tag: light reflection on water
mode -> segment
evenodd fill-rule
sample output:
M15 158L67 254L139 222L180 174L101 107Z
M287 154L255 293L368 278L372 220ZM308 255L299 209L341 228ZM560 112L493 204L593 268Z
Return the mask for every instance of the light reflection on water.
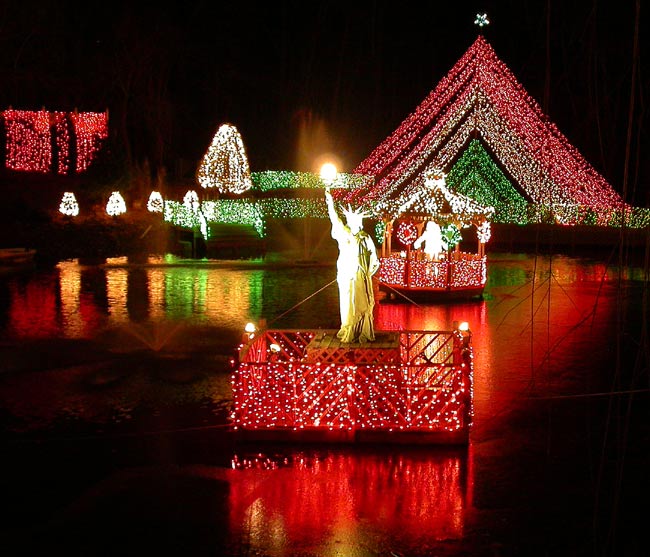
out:
M76 261L60 262L55 268L13 278L4 285L0 328L4 338L17 340L80 339L98 340L113 353L129 354L145 349L186 358L185 367L191 367L190 359L232 356L245 322L266 319L270 328L336 328L338 324L338 301L334 267L262 268L204 264L172 265L153 259L147 265L129 266L126 260L109 260L105 266L85 266ZM378 330L422 329L427 330L448 330L454 321L467 321L472 329L475 364L475 409L477 418L491 413L492 406L503 404L507 394L544 385L545 389L565 388L574 376L605 360L616 323L615 316L619 273L601 262L585 261L566 257L538 258L517 254L494 255L489 264L489 278L484 299L446 304L377 303L375 325ZM639 276L640 269L625 270L624 276Z
M270 327L336 328L338 322L334 267L269 269L259 268L233 268L198 264L166 265L153 258L147 266L130 266L118 259L110 260L102 267L81 265L76 260L61 262L53 269L10 279L4 288L6 310L0 314L3 335L13 338L90 338L103 328L144 322L181 321L187 326L208 325L238 331L247 320L266 319ZM601 262L587 262L565 257L535 259L523 255L501 256L490 259L488 281L483 301L466 304L429 305L423 308L415 304L377 304L376 328L447 328L466 313L471 324L487 323L487 306L509 305L505 298L522 300L530 296L534 276L535 294L539 304L544 304L545 294L553 298L553 311L565 313L574 305L578 314L584 306L573 304L570 292L562 292L563 288L588 288L596 301L598 294L619 281L644 281L643 269L625 267L622 272ZM517 321L520 315L529 320L530 308L525 306L502 317L507 321ZM491 327L504 325L496 322L491 312Z
M476 498L482 506L494 505L500 493L510 497L523 486L502 487L508 482L497 474L498 484L492 485L494 462L516 454L518 448L545 442L534 435L541 423L537 398L601 391L613 361L615 338L621 327L635 327L620 321L621 292L618 281L626 282L623 303L635 308L645 272L634 268L619 271L600 262L561 257L546 258L507 254L490 259L484 299L448 304L377 303L376 329L448 329L454 321L468 321L473 334L474 364L474 423L468 453L442 455L431 451L390 453L280 450L276 456L236 454L234 470L227 472L231 535L239 533L253 551L283 554L289 547L317 545L319 550L332 553L360 546L399 547L404 554L419 555L418 551L437 540L463 538L467 513ZM0 286L0 332L7 346L6 371L39 372L3 374L0 389L3 410L13 419L16 431L46 430L63 419L88 424L122 424L144 418L149 427L206 425L225 420L230 398L227 365L246 321L266 319L271 328L335 328L338 324L338 302L334 267L268 269L255 267L195 264L165 265L158 261L133 267L118 259L103 266L86 266L74 261L60 263L56 268L13 277ZM108 349L100 360L82 359L80 344L66 349L65 341L91 340ZM54 341L53 350L43 357L31 347L34 341ZM531 414L532 433L512 417ZM185 422L169 412L183 406ZM57 366L46 358L63 358ZM27 348L12 360L24 342ZM529 453L539 454L537 445Z
M316 327L334 327L337 317L331 309L337 295L334 285L326 286L333 281L332 268L314 270L306 268L284 270L215 268L199 265L134 267L118 266L94 267L80 265L76 260L58 263L56 268L25 278L19 276L5 285L8 308L3 324L4 334L13 338L92 338L101 328L130 325L135 322L181 321L187 326L205 325L239 331L248 320L258 320L262 317L281 325ZM321 297L302 306L303 298L324 287ZM295 305L295 310L283 315Z
M304 450L294 453L288 459L279 454L259 454L236 456L232 465L237 472L230 474L230 521L233 532L245 529L253 550L263 552L271 548L279 552L286 551L289 546L308 547L317 540L323 554L351 554L369 538L386 547L394 546L406 540L417 540L420 552L435 541L461 538L463 534L463 517L467 496L467 453L461 449L437 451L421 450L386 451L366 450L360 454L334 450Z

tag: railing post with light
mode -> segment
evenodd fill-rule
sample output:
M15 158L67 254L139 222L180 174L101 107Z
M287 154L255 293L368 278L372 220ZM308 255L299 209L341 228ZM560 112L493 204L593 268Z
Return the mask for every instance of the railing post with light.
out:
M454 335L454 350L453 365L461 368L461 379L463 387L463 392L462 396L463 402L463 422L467 427L471 424L473 416L473 357L471 343L472 333L467 322L463 322L459 323L454 321L453 325Z

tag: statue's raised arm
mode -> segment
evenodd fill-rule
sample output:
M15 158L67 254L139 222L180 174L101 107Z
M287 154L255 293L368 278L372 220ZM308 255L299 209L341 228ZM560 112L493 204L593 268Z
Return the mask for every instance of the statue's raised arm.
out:
M325 198L328 211L328 215L332 224L332 237L336 239L343 231L344 225L338 213L335 208L334 201L329 188L325 188Z

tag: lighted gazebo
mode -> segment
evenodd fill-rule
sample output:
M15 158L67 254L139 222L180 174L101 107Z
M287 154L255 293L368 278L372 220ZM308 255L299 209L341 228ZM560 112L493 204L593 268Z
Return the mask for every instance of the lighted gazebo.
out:
M443 295L447 297L473 297L482 293L487 279L487 261L485 247L490 238L490 219L494 213L494 207L485 207L465 195L453 192L446 186L445 174L438 169L425 174L417 183L419 188L404 192L394 198L388 198L377 203L377 211L383 225L383 237L381 251L379 278L380 288L388 293ZM470 230L477 247L472 251L461 250L461 242Z

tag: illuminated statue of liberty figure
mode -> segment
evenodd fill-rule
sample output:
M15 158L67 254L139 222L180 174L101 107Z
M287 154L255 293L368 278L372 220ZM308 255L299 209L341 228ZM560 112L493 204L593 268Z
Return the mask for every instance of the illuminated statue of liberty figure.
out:
M375 340L373 317L374 305L374 295L372 277L380 267L374 243L371 238L362 228L363 214L349 209L343 209L346 219L346 225L342 222L335 208L333 199L328 187L324 192L332 227L331 235L338 242L339 254L337 262L337 278L339 293L341 327L336 336L344 343L358 342L363 343Z

